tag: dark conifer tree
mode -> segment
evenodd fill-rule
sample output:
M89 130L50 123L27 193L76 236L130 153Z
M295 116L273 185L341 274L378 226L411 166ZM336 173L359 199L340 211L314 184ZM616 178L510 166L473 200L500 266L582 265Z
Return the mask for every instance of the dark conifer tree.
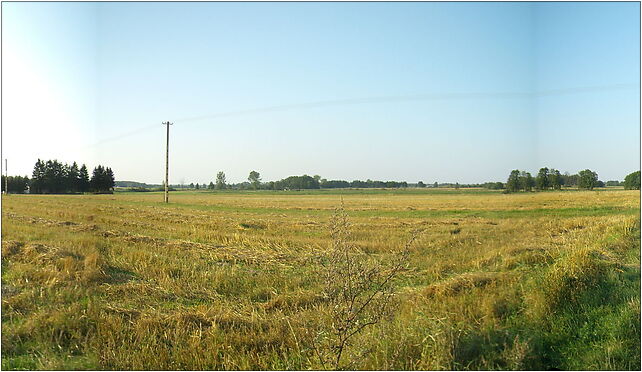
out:
M90 183L90 181L87 168L85 164L83 164L80 169L79 171L78 180L78 191L81 192L85 192L89 191Z
M67 179L67 190L70 192L74 193L79 191L79 171L77 163L74 161L70 167L68 168Z
M107 167L105 171L104 185L105 191L113 191L113 189L115 185L115 178L113 172L111 168Z
M32 174L31 187L31 193L39 194L43 192L44 184L45 163L41 160L39 158L35 164L34 169Z

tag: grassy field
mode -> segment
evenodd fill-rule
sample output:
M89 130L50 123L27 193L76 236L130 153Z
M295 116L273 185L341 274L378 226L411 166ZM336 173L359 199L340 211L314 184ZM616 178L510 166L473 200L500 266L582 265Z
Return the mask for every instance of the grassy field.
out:
M169 205L163 204L161 193L117 193L113 195L11 195L2 199L2 369L322 369L313 347L317 327L328 319L328 303L320 294L323 285L316 259L332 245L328 223L343 198L355 245L382 261L401 250L414 230L423 230L411 248L407 266L394 281L399 305L390 317L356 335L344 358L347 367L358 369L640 369L640 196L638 191L549 192L510 194L480 190L386 190L282 192L171 192Z

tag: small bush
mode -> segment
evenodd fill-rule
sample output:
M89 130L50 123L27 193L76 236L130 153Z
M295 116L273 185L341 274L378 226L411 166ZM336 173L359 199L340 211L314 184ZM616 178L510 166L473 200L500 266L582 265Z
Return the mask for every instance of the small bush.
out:
M342 369L342 357L351 344L353 337L359 334L367 327L378 323L393 314L395 293L393 282L398 273L406 267L411 245L416 237L415 233L391 265L384 265L376 258L364 252L350 242L350 231L346 213L342 205L333 216L331 224L332 247L322 260L324 269L323 274L324 284L323 297L330 309L329 319L325 320L318 331L315 350L323 368Z

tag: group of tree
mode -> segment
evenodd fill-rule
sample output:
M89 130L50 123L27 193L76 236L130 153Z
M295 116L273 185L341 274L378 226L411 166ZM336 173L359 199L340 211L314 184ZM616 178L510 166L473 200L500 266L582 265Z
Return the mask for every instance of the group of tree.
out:
M505 187L504 183L500 182L487 182L481 185L481 187L492 190L501 190L505 188Z
M90 191L101 193L113 191L113 188L115 184L115 180L113 172L110 167L103 167L102 165L98 165L93 171L92 176L90 180Z
M513 170L510 174L506 183L506 190L509 192L514 192L522 190L525 191L531 191L535 185L535 181L529 172L517 170Z
M561 189L562 183L561 173L557 170L545 167L540 169L535 179L534 185L537 190L542 190L553 189L557 190Z
M35 165L29 185L29 189L30 193L41 194L74 193L80 193L90 191L100 193L111 192L115 184L114 174L111 168L100 165L94 168L90 179L85 163L80 168L75 161L70 165L61 163L56 160L43 161L38 159Z
M1 188L4 193L6 185L10 193L24 193L28 189L30 181L27 176L21 177L23 176L7 176L9 177L3 175L1 178Z
M312 176L304 175L302 176L291 176L275 182L271 182L267 184L268 188L275 190L292 189L314 189L353 188L408 188L408 182L389 181L365 180L367 181L355 180L349 182L345 180L329 180L323 179L318 176Z
M564 186L569 187L576 186L580 189L591 190L596 187L602 187L606 186L603 182L598 180L598 174L590 169L583 170L573 175L566 173L563 175L557 170L545 167L540 169L535 179L529 172L517 170L511 171L505 186L507 192L530 191L534 188L539 191L547 190L551 189L555 190L559 190Z
M366 181L354 180L350 183L350 187L355 188L407 188L409 184L405 181L400 182L396 181L383 181L373 180L367 179Z
M197 190L201 189L214 190L222 190L230 188L231 185L227 185L226 176L223 171L219 171L216 176L215 182L209 182L209 184L204 183L200 185L191 183L189 187Z
M291 176L281 180L269 183L273 190L300 189L320 189L320 183L318 179L307 175L301 176Z

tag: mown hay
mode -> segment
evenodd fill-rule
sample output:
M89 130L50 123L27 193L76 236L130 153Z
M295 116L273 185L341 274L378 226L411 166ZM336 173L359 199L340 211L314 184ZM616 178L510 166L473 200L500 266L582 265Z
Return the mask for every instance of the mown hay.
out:
M493 284L502 278L507 273L497 272L474 272L470 273L465 273L431 285L424 290L424 296L447 295L454 295L460 292L474 288L481 288Z

